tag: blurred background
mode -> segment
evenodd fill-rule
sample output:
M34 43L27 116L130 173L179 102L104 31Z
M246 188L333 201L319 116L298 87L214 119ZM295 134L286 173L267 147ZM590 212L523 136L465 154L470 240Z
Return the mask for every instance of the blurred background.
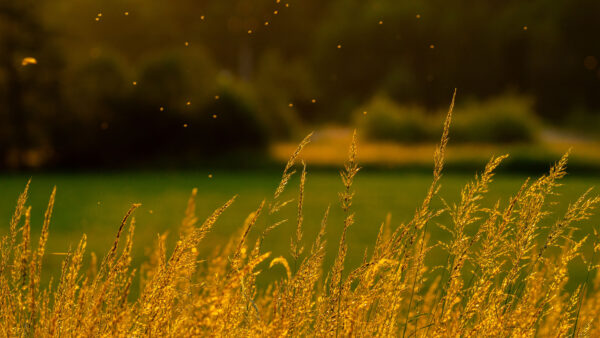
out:
M528 143L565 138L596 138L600 133L600 46L598 42L600 3L594 0L522 1L453 1L259 0L154 1L124 0L87 1L61 0L5 0L0 6L0 165L2 169L108 167L126 167L138 163L175 166L208 163L220 157L247 162L249 150L257 155L276 152L271 146L288 140L297 141L313 128L331 140L345 131L331 126L357 127L368 141L388 141L408 144L433 142L440 135L442 117L455 87L460 91L453 135L454 143Z
M307 196L314 229L328 201L335 204L340 186L336 172L326 170L342 166L353 128L359 131L359 160L366 170L364 181L358 178L358 194L364 198L357 217L369 223L368 236L349 236L358 245L357 260L388 211L398 212L401 221L419 204L413 197L426 192L433 153L454 88L458 88L457 105L448 155L450 198L458 196L459 186L493 154L512 153L505 168L514 175L499 184L497 194L515 192L524 176L545 170L570 147L574 146L571 172L579 174L564 192L572 198L585 186L597 184L600 165L600 47L598 43L600 2L596 0L465 1L331 0L206 0L152 1L130 0L3 0L0 4L0 167L3 185L1 217L8 220L17 194L32 175L38 221L52 184L58 184L57 227L68 239L72 229L82 228L109 242L113 229L130 201L147 203L141 217L151 234L173 228L184 209L187 193L197 185L203 198L202 217L235 193L244 193L230 223L237 227L262 198L270 196L280 177L280 169L303 136L315 129L314 141L303 154L311 169L323 168L312 182L309 175ZM333 214L334 231L342 224Z

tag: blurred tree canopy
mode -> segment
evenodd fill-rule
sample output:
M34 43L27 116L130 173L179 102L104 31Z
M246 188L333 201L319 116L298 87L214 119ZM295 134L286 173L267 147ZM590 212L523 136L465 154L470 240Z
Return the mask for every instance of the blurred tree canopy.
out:
M204 0L155 1L129 0L79 1L73 0L3 0L0 4L0 166L17 167L35 166L40 163L61 165L109 163L164 153L210 155L216 150L259 149L273 139L295 137L304 125L331 121L346 123L351 120L351 112L380 94L407 105L417 105L431 111L447 105L452 88L458 87L463 98L486 99L508 91L534 97L536 113L550 123L564 123L572 112L584 117L600 113L600 67L600 45L595 42L600 28L600 2L596 0L410 1L384 0ZM37 64L21 65L25 57L35 58Z

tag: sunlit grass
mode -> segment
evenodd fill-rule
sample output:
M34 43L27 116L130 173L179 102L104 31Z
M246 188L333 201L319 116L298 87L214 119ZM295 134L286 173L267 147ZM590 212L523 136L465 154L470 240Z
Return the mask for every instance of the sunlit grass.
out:
M193 190L176 231L156 236L143 265L132 264L135 227L142 233L146 232L134 219L141 206L133 202L117 228L104 229L117 234L105 255L86 255L87 236L66 250L51 253L45 245L56 199L53 191L44 219L38 245L31 245L31 208L27 203L29 184L19 198L6 235L2 239L0 269L0 328L4 335L67 336L75 335L148 336L230 335L247 336L316 335L323 336L462 336L555 335L598 336L597 292L600 282L596 272L596 253L599 247L595 232L580 227L600 201L589 190L562 209L556 205L560 182L566 173L567 155L563 156L543 177L527 180L515 191L498 202L485 198L503 156L492 158L486 167L449 200L440 195L450 119L449 112L440 144L435 148L433 178L421 194L409 197L419 201L413 212L400 215L400 219L358 219L361 200L357 198L359 174L356 137L352 139L348 158L341 173L342 179L338 201L320 206L320 213L304 207L307 200L324 198L307 187L310 175L298 158L309 138L298 147L287 164L278 187L264 199L252 202L252 210L234 233L228 235L227 245L213 246L211 253L200 252L200 244L240 196L221 198L215 211L203 222L198 219L198 190ZM359 262L347 264L348 253L362 248L350 247L350 235L362 224L370 224L378 234ZM64 259L60 275L48 287L42 281L42 267L48 252ZM272 236L281 226L293 229L285 242ZM265 287L257 287L263 270L281 271L264 282ZM583 261L584 275L568 273L574 263ZM267 244L276 239L284 250L271 250ZM324 263L329 252L333 252L333 265ZM297 169L301 171L300 182L291 179ZM175 244L168 246L167 237L175 238ZM429 257L438 256L439 266ZM337 209L338 219L329 218ZM434 236L439 230L447 234Z

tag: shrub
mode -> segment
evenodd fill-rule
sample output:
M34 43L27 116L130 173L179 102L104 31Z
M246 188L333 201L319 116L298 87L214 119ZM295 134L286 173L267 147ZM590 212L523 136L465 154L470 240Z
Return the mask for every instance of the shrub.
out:
M526 98L511 96L503 96L480 102L473 102L458 108L454 120L454 128L452 134L453 141L457 142L480 143L524 143L535 142L538 137L539 124L532 109L532 102ZM410 143L421 142L432 142L440 132L440 121L422 108L402 106L385 96L376 96L368 104L354 112L354 120L359 129L366 133L366 136L372 139Z
M571 134L583 139L600 139L600 130L597 129L600 124L600 111L591 112L581 109L576 109L568 113L563 123L560 127L568 129Z
M190 94L190 85L188 76L183 68L182 59L179 55L173 54L171 55L165 55L147 62L141 71L136 89L137 95L140 96L140 101L145 101L158 107L162 106L171 108L183 106Z
M512 96L503 96L480 102L473 102L462 107L457 108L452 136L455 141L460 142L512 143L527 143L536 141L538 136L539 125L537 120L533 111L533 102L527 98Z
M427 122L424 111L418 107L407 107L399 105L389 98L385 96L380 95L375 97L366 105L357 110L353 114L354 124L369 138L379 140L405 142L410 143L427 141L432 140L431 131Z
M195 136L198 140L200 149L206 153L215 154L225 152L263 149L270 139L268 124L260 115L250 99L245 98L242 93L231 87L222 87L219 92L218 98L210 101L200 109L194 119L197 126L191 126Z
M303 121L314 121L316 117L315 105L310 103L315 91L315 84L306 65L301 62L285 60L277 51L267 51L260 59L257 68L254 82L252 86L255 100L261 112L269 124L269 129L275 138L288 139L296 135ZM289 107L289 103L293 103L293 107Z
M115 153L115 149L104 138L105 131L103 127L113 126L119 117L120 105L127 97L127 75L120 59L110 55L103 55L81 64L70 71L66 83L66 106L46 128L52 131L52 145L56 150L54 161L63 165L83 166L95 163L100 159L104 159L105 153Z
M70 98L73 114L63 114L69 118L53 128L55 132L54 143L60 151L55 159L57 163L73 167L99 165L118 165L123 162L132 163L162 159L174 160L180 163L197 162L210 156L234 157L247 150L262 151L271 138L269 120L261 115L254 100L244 89L229 82L222 83L219 88L213 84L215 75L209 71L211 62L200 49L190 48L189 52L198 62L192 65L177 53L165 54L147 61L143 65L138 76L132 77L125 75L117 58L101 57L84 65L74 72L71 85L73 94ZM191 78L188 71L189 67L200 73L204 67L206 78L201 79ZM75 137L79 142L72 142Z

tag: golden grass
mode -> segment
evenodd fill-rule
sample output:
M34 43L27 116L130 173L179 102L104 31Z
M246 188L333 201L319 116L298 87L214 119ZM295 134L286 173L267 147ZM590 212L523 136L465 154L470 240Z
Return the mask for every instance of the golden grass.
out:
M341 174L340 206L345 215L337 256L330 270L324 271L323 264L326 248L324 239L330 207L325 208L320 231L309 250L303 247L303 207L306 166L303 162L297 202L297 218L289 254L276 257L262 250L262 244L272 230L286 221L277 217L279 210L295 205L281 198L309 136L302 142L286 165L281 182L271 200L259 203L256 210L247 217L239 234L231 237L229 243L208 257L199 257L197 245L236 198L229 200L202 223L198 223L194 199L198 190L193 190L179 233L179 238L171 253L166 250L166 235L158 236L146 262L137 270L131 266L131 253L135 224L132 214L138 205L133 205L123 219L111 248L98 265L94 254L86 271L82 271L86 241L84 235L77 247L67 252L59 278L46 287L40 287L40 276L55 192L51 196L39 242L35 251L30 244L30 209L27 205L28 184L19 199L7 233L1 238L0 275L0 335L5 336L349 336L567 336L600 337L600 278L595 257L600 245L595 232L578 241L573 240L577 222L586 219L600 200L588 191L570 205L566 213L551 222L552 205L547 201L565 174L568 153L539 179L525 182L514 196L489 208L483 207L482 202L497 167L506 156L492 158L482 172L463 188L460 200L436 210L431 203L438 195L448 142L448 131L452 114L451 106L440 143L435 149L433 180L421 205L410 222L393 227L389 218L383 223L371 253L366 252L362 264L354 270L345 271L346 234L355 227L352 209L354 176L358 173L356 133L352 139L350 151ZM564 289L569 278L568 266L574 259L584 259L589 275L572 293ZM429 228L436 225L442 213L449 214L449 223L437 225L450 232L453 238L449 242L429 243ZM260 269L285 268L286 275L262 290L255 286ZM440 267L427 266L425 257L435 245L447 251L447 265ZM130 299L133 278L141 278L139 296ZM265 229L255 229L256 220L266 215L271 222ZM248 243L248 234L254 230L260 233L255 243ZM593 250L582 250L590 242Z

